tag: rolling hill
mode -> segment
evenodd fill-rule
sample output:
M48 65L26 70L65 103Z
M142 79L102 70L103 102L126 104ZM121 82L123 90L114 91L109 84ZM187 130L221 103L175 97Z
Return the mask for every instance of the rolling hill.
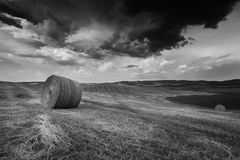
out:
M240 159L240 117L239 106L227 108L227 112L215 111L213 106L208 106L198 105L200 102L192 103L188 103L182 100L169 98L182 96L193 101L192 96L203 96L210 97L216 95L238 96L240 86L239 80L219 82L212 82L202 81L198 82L180 81L162 81L124 82L93 84L82 84L84 88L82 100L78 108L72 109L55 109L43 108L40 103L40 95L43 82L23 82L19 83L9 82L0 82L0 160L19 159L108 159L162 159L177 159L181 160L192 159L231 159L235 160Z

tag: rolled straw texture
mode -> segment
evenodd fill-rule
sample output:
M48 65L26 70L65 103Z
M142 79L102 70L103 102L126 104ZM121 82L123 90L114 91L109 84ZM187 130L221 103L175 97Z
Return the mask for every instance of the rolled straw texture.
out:
M215 106L215 110L220 111L225 111L226 109L226 107L220 104L219 104Z
M76 108L79 104L81 100L82 94L82 88L80 84L76 81L64 77L53 75L49 77L48 77L45 83L44 84L42 91L41 98L42 105L45 107L57 109L70 108Z

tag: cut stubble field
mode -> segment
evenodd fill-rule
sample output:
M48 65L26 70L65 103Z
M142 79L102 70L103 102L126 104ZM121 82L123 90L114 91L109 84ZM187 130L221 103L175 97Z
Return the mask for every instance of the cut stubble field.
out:
M233 110L227 110L226 112L216 111L211 108L202 108L195 105L176 103L167 99L167 97L175 97L181 95L189 96L190 95L212 95L212 93L184 90L176 90L166 87L147 87L117 83L91 84L83 84L84 90L82 100L78 108L72 109L55 109L43 108L40 103L40 96L43 83L39 82L20 83L0 82L0 160L19 159L19 160L42 159L74 159L78 160L95 159L130 159L134 160L147 159L170 159L182 160L193 159L199 160L206 159L214 159L218 160L223 159L236 160L240 159L240 112Z

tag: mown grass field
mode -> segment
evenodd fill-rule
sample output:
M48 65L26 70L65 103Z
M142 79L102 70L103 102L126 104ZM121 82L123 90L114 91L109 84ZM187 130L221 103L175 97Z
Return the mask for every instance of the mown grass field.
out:
M163 86L158 87L150 86L128 85L123 83L101 84L83 84L84 88L83 97L81 102L77 109L53 109L43 108L40 103L40 94L43 83L39 82L20 83L0 82L0 160L57 159L62 160L74 159L78 160L95 159L111 160L116 159L130 159L134 160L149 159L156 159L163 160L167 159L186 160L200 160L204 159L219 160L240 160L240 114L238 110L227 110L226 112L216 111L212 108L199 107L196 105L177 103L168 100L167 97L201 95L210 96L215 93L211 92L185 89L174 89L174 86L169 87Z

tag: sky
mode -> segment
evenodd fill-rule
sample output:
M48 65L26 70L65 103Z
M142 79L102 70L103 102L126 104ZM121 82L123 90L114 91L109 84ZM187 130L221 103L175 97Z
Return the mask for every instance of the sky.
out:
M240 78L240 3L236 0L210 1L198 0L194 1L190 0L175 1L171 0L158 2L154 0L142 1L134 0L22 0L0 0L0 81L45 81L47 77L54 74L71 78L85 83L98 82L145 80L226 80Z

